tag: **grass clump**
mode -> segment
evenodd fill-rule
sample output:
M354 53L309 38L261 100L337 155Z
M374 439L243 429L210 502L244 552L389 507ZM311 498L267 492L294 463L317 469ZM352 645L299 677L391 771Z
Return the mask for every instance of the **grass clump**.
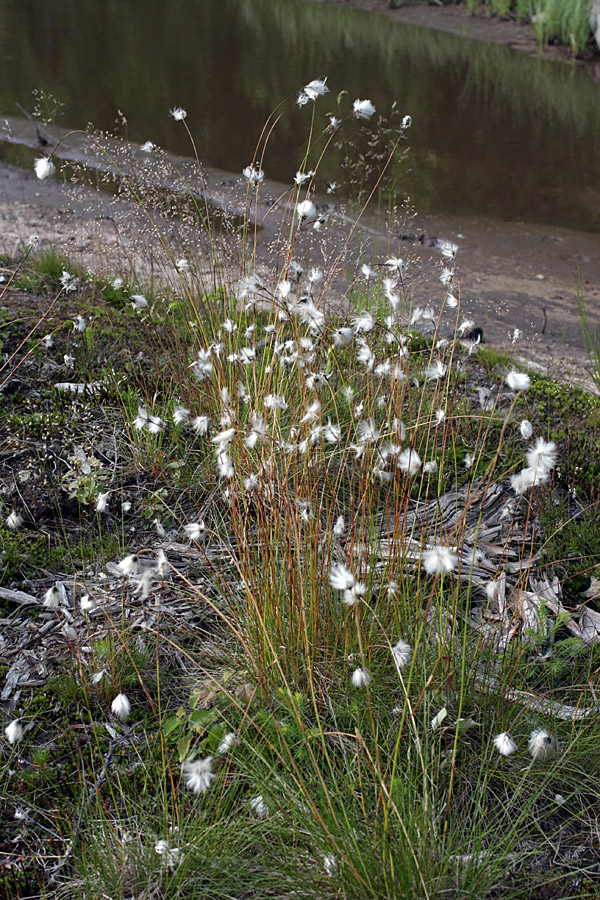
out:
M415 307L410 289L417 262L352 243L357 224L379 183L377 172L345 239L328 238L329 212L316 191L319 157L342 131L370 127L369 101L357 101L342 120L316 118L326 81L315 80L292 99L308 109L310 136L295 184L260 217L264 162L278 121L269 122L246 174L243 223L212 230L209 205L182 174L196 223L185 249L169 245L140 187L126 180L163 248L162 275L144 295L117 295L124 285L107 280L96 303L145 335L146 353L136 364L117 348L102 364L111 388L85 402L101 412L104 427L61 454L82 522L100 530L119 518L126 556L44 588L38 616L76 663L44 697L18 700L2 751L9 763L0 790L54 862L28 871L49 889L79 897L222 897L391 898L470 894L489 898L531 896L555 883L567 892L573 864L555 854L554 838L584 849L577 872L593 878L593 828L598 812L596 745L597 640L587 599L565 608L573 570L555 565L577 538L548 517L569 442L537 408L543 391L571 417L587 400L573 392L573 408L514 363L464 338L473 323L462 322L455 246L440 247L440 296L429 309ZM585 553L587 571L597 571L600 560L594 538ZM81 731L68 731L69 707L76 707ZM75 353L74 373L96 371ZM48 747L59 761L57 772L47 772ZM8 530L26 527L16 507ZM112 457L106 445L107 423L112 423ZM404 119L397 135L402 142L411 121ZM265 245L260 231L276 222ZM187 129L183 110L171 113ZM56 775L71 772L65 789Z
M494 15L502 17L514 16L522 20L532 22L535 28L536 36L541 44L557 41L571 48L574 53L580 53L587 48L592 38L590 19L591 0L481 0L466 0L467 8L474 11L482 7Z

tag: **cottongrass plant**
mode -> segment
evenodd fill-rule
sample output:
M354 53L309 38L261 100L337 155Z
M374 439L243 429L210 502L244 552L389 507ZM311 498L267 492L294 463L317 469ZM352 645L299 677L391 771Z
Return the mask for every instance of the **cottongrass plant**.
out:
M166 897L185 888L187 896L251 896L263 878L262 896L375 898L464 894L511 896L505 880L507 858L522 866L540 829L558 827L543 800L548 792L570 796L569 780L559 763L571 753L574 768L580 725L551 720L544 708L516 700L514 680L528 654L536 616L526 619L524 599L535 551L534 500L551 483L559 450L516 414L531 383L528 374L507 366L504 382L479 410L466 397L480 346L464 337L473 324L462 319L455 245L442 246L439 263L440 295L427 309L414 305L410 290L411 259L404 260L397 249L365 259L351 243L356 227L331 250L316 188L321 155L341 129L369 127L377 112L369 100L357 99L343 117L325 117L326 79L314 79L289 101L306 110L310 136L303 164L278 208L284 209L273 245L261 248L257 210L282 104L265 128L253 159L244 170L245 208L237 278L215 258L209 268L222 279L209 293L202 290L201 271L220 241L210 230L199 254L169 247L166 256L178 291L164 299L133 294L131 316L140 315L162 331L157 356L169 371L159 390L140 379L138 395L122 395L126 429L139 467L173 466L187 500L168 512L182 542L201 564L201 576L178 581L167 547L143 570L146 548L136 547L117 564L124 596L152 597L155 582L179 584L188 600L210 618L197 651L194 633L182 636L182 650L213 698L216 726L193 726L172 748L161 701L151 709L160 716L164 823L144 842L139 822L129 851L124 831L99 825L100 842L113 861L87 847L78 860L110 885L130 871L137 858L151 858ZM113 688L112 713L124 722L135 712L129 698ZM502 495L501 525L487 533L486 501ZM51 588L43 603L52 610L61 606L60 590ZM205 229L210 229L209 210L194 197ZM171 117L188 128L185 111L173 106ZM406 115L397 133L396 150L411 122ZM499 589L509 571L513 601ZM148 627L160 645L160 621ZM513 566L516 540L521 568ZM263 850L260 873L253 860Z

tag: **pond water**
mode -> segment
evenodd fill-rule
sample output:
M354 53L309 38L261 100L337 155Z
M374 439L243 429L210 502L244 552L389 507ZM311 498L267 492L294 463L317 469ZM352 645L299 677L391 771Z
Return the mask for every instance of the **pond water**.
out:
M0 5L0 114L18 115L17 102L30 111L36 107L62 127L97 127L141 142L150 140L175 153L192 155L186 129L167 114L170 107L183 106L201 158L211 165L236 173L250 162L264 121L283 99L290 96L267 147L263 165L268 176L289 184L304 154L313 107L296 108L296 91L313 78L327 76L330 90L314 107L316 134L327 125L326 113L338 113L338 92L341 114L347 114L355 98L370 98L380 114L388 115L394 100L398 115L411 114L407 158L398 161L390 174L420 213L475 215L563 226L600 233L600 88L584 70L566 63L535 58L509 48L393 22L375 13L298 0L104 0L4 0ZM332 147L320 171L326 180L347 181L342 163L347 147ZM348 122L344 134L367 149L357 122Z

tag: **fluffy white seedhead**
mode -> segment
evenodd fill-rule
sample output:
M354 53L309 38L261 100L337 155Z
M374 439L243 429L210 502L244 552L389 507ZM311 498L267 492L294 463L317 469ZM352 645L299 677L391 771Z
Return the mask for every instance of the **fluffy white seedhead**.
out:
M533 434L533 426L529 420L523 419L520 424L520 434L525 440L529 440Z
M506 377L506 382L509 388L514 391L518 391L527 390L530 386L530 377L525 373L520 373L513 369L510 371Z
M129 717L131 710L130 702L125 694L121 693L112 700L111 709L112 713L118 718L124 721Z
M356 118L368 120L376 111L374 106L369 99L362 100L358 99L353 102L353 114Z
M544 471L550 471L556 464L557 451L554 442L546 441L542 438L538 438L534 446L529 449L526 454L526 458L529 466L534 469L540 469Z
M401 452L398 458L398 466L401 470L410 475L416 474L421 467L422 462L419 455L415 449L409 449Z
M267 804L266 804L262 795L258 795L250 799L249 802L250 807L256 815L260 818L266 818L269 814L269 810Z
M187 116L187 112L184 108L180 107L174 107L169 110L169 115L171 115L175 121L183 121Z
M202 537L205 531L205 523L201 520L198 522L189 523L184 526L184 530L188 539L191 541L199 541Z
M499 753L503 756L508 757L518 749L516 744L508 732L504 732L494 737L494 745Z
M6 519L5 525L11 530L17 530L23 523L23 517L15 511L13 510Z
M350 590L356 583L354 576L342 563L335 563L331 570L329 578L331 586L336 590L343 591Z
M439 546L423 551L421 559L423 567L429 575L435 575L453 572L456 567L458 559L457 555L447 547L440 545Z
M352 677L352 683L355 688L361 688L369 685L372 681L372 677L368 670L364 668L359 667L353 672Z
M392 647L392 654L397 667L402 668L411 662L413 651L411 645L401 639Z
M234 732L229 732L224 735L218 748L217 753L221 755L227 754L239 741L238 735Z
M215 776L212 772L212 756L194 761L187 761L183 763L182 770L187 787L195 793L201 794L205 794Z
M118 568L123 576L135 576L139 573L140 565L139 557L135 554L130 554L118 563Z
M34 165L35 173L39 180L43 180L53 175L55 171L55 167L50 158L44 156L35 160Z
M23 738L23 729L18 719L12 721L5 729L4 731L6 738L12 746Z
M556 739L552 736L544 729L538 729L531 732L530 739L528 745L529 752L533 759L538 761L542 761L556 754L557 750L557 744Z

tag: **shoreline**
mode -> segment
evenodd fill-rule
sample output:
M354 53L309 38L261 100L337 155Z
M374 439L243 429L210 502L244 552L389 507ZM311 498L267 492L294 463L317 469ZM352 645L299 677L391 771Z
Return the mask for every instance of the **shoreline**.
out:
M390 8L388 0L318 0L323 4L361 9L385 15L395 22L427 28L487 42L501 44L533 56L559 61L587 69L594 81L600 81L600 50L586 52L579 56L574 56L569 47L561 44L539 45L532 24L512 19L504 19L482 12L469 12L463 4L439 5L430 3L426 0L400 3L396 8Z
M578 312L577 280L580 275L590 323L600 328L600 266L598 235L516 221L502 221L479 216L417 215L404 224L411 235L426 235L427 241L402 240L398 230L389 248L409 261L411 303L423 306L440 299L439 271L441 263L440 251L426 244L435 239L450 240L459 247L457 260L461 295L461 319L470 319L483 330L485 340L499 348L511 347L511 337L516 327L524 336L514 351L540 370L561 372L563 378L588 381L585 375L589 365L581 334ZM32 171L0 162L0 252L15 257L33 232L39 235L41 248L55 245L94 270L135 271L140 282L155 270L157 256L149 243L131 237L140 211L135 205L98 189L62 182L56 178L40 182ZM243 203L245 190L241 176L206 168L206 196L214 209L233 215ZM261 224L261 243L266 246L275 239L289 210L283 202L272 208L269 199L281 196L289 186L267 181L261 188L256 215ZM361 251L368 262L378 262L391 237L369 213L361 221ZM333 246L341 242L347 226L335 205L329 205L328 231ZM81 153L81 136L60 148L63 161L85 161L89 167L92 160ZM297 250L308 266L313 262L315 249L308 234L302 235ZM186 230L172 220L163 222L168 239L176 247ZM344 295L345 283L341 278L325 302L334 302ZM139 159L136 147L132 147L132 160Z

